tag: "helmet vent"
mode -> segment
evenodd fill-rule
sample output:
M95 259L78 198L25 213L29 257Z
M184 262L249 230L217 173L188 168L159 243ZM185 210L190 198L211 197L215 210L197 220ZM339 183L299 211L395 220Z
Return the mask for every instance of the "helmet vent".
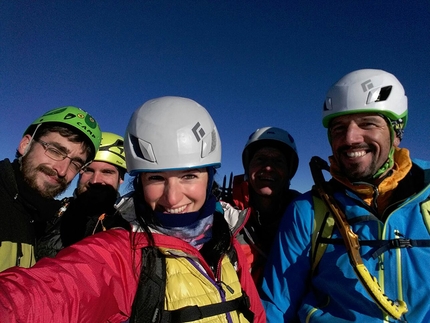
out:
M134 136L130 136L131 141L133 148L134 154L135 152L136 157L146 160L150 162L156 162L155 154L154 153L151 144L145 141L135 137Z
M377 102L386 101L390 94L392 89L392 86L387 86L382 88L381 87L378 98L374 101Z
M211 136L212 140L211 143L211 147L210 152L214 151L217 145L217 140L216 131L214 130L212 130Z
M332 101L330 97L326 99L323 106L323 111L327 111L332 110Z
M112 151L111 148L115 148L114 149L119 147L123 147L123 141L119 139L116 140L116 141L110 144L104 145L103 144L99 147L99 151Z
M130 135L130 139L133 149L133 150L135 154L138 158L142 158L143 160L143 154L141 149L140 148L138 140L139 139L134 136Z
M204 158L208 156L215 150L216 150L217 142L217 138L215 130L212 130L209 136L202 138L201 155L202 158Z

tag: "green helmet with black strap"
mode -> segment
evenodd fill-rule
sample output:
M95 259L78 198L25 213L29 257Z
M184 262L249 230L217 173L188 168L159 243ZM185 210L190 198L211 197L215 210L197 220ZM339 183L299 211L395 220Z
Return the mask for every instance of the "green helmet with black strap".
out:
M23 135L29 134L33 136L40 125L44 125L50 123L62 125L62 124L77 130L86 137L89 145L90 143L93 153L88 159L88 162L94 158L95 154L99 148L101 139L101 131L99 125L93 117L85 111L79 108L72 106L64 106L48 111L32 122L30 126L26 130Z

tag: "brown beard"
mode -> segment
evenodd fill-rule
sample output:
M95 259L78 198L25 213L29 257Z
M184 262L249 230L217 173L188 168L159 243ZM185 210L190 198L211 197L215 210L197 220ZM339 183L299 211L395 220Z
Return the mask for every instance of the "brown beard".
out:
M53 198L63 192L67 189L68 185L65 178L59 177L55 171L48 167L42 164L35 167L31 162L29 154L22 157L21 164L21 168L24 179L31 188L38 191L41 196L47 198ZM50 176L56 176L58 185L46 184L46 182L42 188L37 185L37 177L39 172L43 173Z

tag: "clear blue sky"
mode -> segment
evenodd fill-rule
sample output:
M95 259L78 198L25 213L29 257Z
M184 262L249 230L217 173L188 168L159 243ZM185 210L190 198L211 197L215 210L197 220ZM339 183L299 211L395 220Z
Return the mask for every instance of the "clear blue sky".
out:
M380 68L395 74L403 84L409 99L409 120L402 146L409 148L413 157L430 160L430 109L430 1L216 1L42 1L0 1L0 99L1 103L0 134L0 159L13 157L23 131L32 121L47 110L64 105L76 105L92 114L100 123L102 130L124 134L131 113L146 101L159 96L174 95L192 98L207 108L217 124L223 145L222 165L217 180L221 183L223 174L242 173L241 152L249 134L259 127L276 126L288 130L296 140L300 159L299 170L291 186L301 191L307 191L312 183L308 165L311 156L316 155L326 158L331 152L321 120L322 106L326 91L338 79L352 70L363 68Z

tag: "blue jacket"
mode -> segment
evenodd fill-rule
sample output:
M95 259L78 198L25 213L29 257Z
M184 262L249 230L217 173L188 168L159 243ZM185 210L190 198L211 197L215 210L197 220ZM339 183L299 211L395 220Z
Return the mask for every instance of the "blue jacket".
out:
M371 298L357 277L351 264L339 231L335 227L331 239L337 239L337 243L329 244L315 272L311 274L310 250L314 217L312 192L307 192L291 204L287 210L282 222L267 264L262 289L262 298L268 322L396 322L393 318L386 316ZM381 221L372 207L368 206L359 196L344 186L338 185L335 198L346 215L353 231L358 235L360 241L372 240L372 241L406 238L416 240L430 240L430 203L423 203L429 200L430 190L430 162L416 161L409 172L399 183L393 194L397 203L385 209L385 221ZM384 293L392 300L400 299L406 302L409 310L404 317L409 322L430 322L430 247L393 248L383 251L380 247L381 241L374 245L361 244L360 252L364 264L372 275L378 280ZM374 259L372 255L379 249L379 253Z

